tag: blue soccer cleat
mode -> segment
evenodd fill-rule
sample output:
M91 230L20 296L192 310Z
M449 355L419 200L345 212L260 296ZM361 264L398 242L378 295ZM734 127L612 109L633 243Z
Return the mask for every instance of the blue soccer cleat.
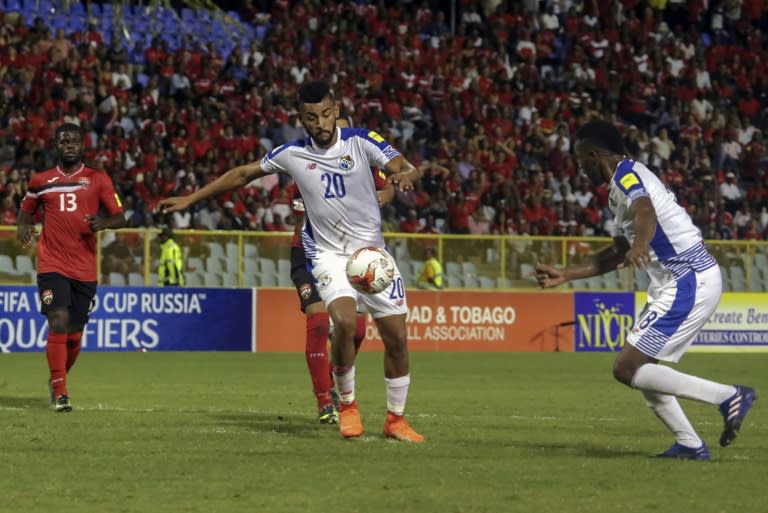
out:
M719 408L724 420L724 428L720 438L720 445L724 447L730 444L735 439L746 416L757 396L754 389L746 386L735 385L737 392L731 397L719 405Z
M676 442L669 449L662 453L655 455L660 458L669 458L691 460L700 460L704 461L710 459L710 454L706 444L702 441L701 447L693 448L682 445Z

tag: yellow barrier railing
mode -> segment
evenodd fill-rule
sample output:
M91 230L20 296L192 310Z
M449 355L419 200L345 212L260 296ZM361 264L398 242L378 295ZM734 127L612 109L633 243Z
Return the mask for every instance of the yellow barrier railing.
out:
M439 261L443 264L446 287L454 289L531 289L537 287L531 275L536 261L564 266L580 262L589 254L612 243L609 238L593 237L568 238L562 237L385 233L385 238L408 285L413 287L422 268L424 247L437 247ZM176 230L175 238L184 251L188 285L216 287L293 287L290 278L290 232L217 231ZM100 284L155 285L159 246L156 240L159 230L153 228L98 232L97 261ZM717 258L723 272L725 289L731 291L768 291L768 241L709 241L709 248ZM22 248L15 239L15 226L2 226L0 230L0 284L29 284L34 282L35 247ZM580 290L643 290L648 286L645 272L626 269L599 277L570 283L569 288Z

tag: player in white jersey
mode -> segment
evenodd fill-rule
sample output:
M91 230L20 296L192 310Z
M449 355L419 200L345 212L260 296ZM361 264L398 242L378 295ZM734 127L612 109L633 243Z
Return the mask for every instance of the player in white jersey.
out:
M331 346L334 366L334 375L340 398L340 432L345 438L359 437L363 431L355 395L354 340L358 303L362 311L370 313L375 321L384 345L384 364L387 399L387 416L384 428L385 436L409 442L423 442L424 438L412 429L403 416L410 382L406 322L407 304L400 272L396 269L392 286L378 295L359 295L349 284L345 270L348 257L357 249L368 246L384 248L379 207L371 166L385 170L391 183L402 190L413 189L413 182L421 177L421 171L416 168L374 131L354 128L336 128L339 109L327 82L304 82L299 91L300 119L310 136L273 149L262 160L233 168L216 180L188 196L168 198L158 203L165 213L182 210L199 200L241 187L269 173L284 172L293 177L304 200L305 220L303 243L320 294L330 315L334 328Z
M561 269L541 264L536 265L536 277L542 288L554 287L568 281L596 276L626 266L645 269L651 277L647 305L637 320L614 364L613 375L619 382L642 391L647 404L676 436L676 441L669 449L657 456L701 460L709 459L709 451L685 415L677 399L681 397L718 405L725 422L719 443L724 447L734 440L749 409L756 398L754 390L745 386L721 384L678 372L670 367L659 365L659 361L678 362L718 305L722 289L719 267L704 245L699 232L684 209L677 204L674 197L646 166L627 157L621 136L614 125L601 121L593 121L581 126L575 137L575 155L580 166L595 184L610 181L609 206L615 216L614 243L584 263Z

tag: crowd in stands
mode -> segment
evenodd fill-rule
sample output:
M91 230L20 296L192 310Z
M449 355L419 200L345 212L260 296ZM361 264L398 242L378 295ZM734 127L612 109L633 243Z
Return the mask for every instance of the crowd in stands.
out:
M191 192L239 163L255 160L277 145L304 136L295 108L296 87L307 79L330 79L344 111L356 125L378 131L417 165L431 164L415 191L401 194L384 211L385 231L554 235L605 235L610 221L606 185L592 184L579 172L572 156L571 136L581 123L593 118L611 119L622 129L629 152L656 171L709 239L768 239L768 156L762 134L768 127L768 55L766 41L768 18L761 0L557 0L457 1L455 19L444 1L283 1L242 3L238 19L262 27L263 39L202 45L190 37L170 46L167 34L157 33L146 48L118 32L107 39L96 23L72 34L60 26L54 33L41 19L27 20L11 11L0 14L0 222L12 225L30 173L53 164L49 143L53 128L63 121L79 122L87 132L87 160L111 174L127 209L131 227L165 223L153 209L161 197ZM289 183L275 175L201 205L170 220L176 229L292 230Z

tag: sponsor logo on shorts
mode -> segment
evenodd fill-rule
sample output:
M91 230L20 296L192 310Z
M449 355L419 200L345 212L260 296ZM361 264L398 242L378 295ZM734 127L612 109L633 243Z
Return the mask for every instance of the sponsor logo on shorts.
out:
M345 155L339 159L339 168L343 170L349 170L354 166L354 162L351 157L350 155Z
M300 286L299 293L300 295L303 300L308 300L310 297L312 293L312 289L310 285L308 284L304 284Z
M44 290L41 294L41 299L44 304L48 305L52 303L54 298L54 295L52 290L48 289Z

